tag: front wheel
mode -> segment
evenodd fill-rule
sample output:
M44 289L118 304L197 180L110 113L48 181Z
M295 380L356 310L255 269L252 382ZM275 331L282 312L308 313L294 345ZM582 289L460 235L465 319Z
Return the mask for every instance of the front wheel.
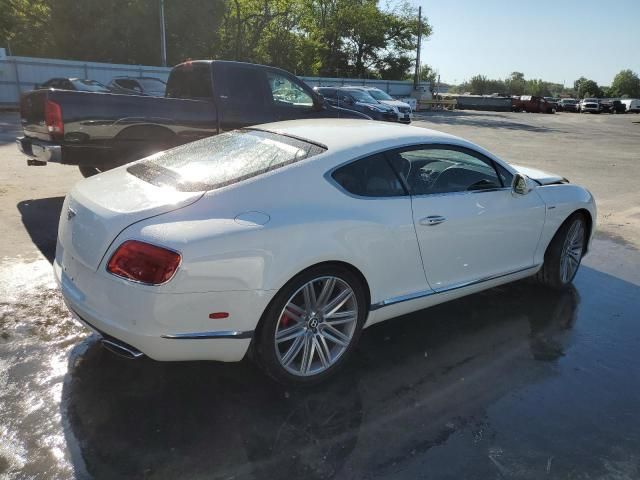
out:
M545 253L544 264L536 276L537 281L549 287L559 289L568 286L573 280L578 270L586 246L587 234L587 227L584 215L576 212L563 223L554 236Z
M361 281L354 273L344 267L329 265L314 267L296 276L280 290L265 313L256 339L257 359L268 374L281 383L290 384L314 384L334 374L348 358L358 340L367 313L366 296Z

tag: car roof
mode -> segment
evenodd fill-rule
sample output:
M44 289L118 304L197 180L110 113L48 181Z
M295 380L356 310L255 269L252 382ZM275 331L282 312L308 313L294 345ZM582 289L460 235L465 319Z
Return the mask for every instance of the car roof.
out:
M387 145L389 149L395 146L423 143L447 143L470 147L481 151L478 147L460 138L441 132L424 128L386 122L364 120L358 119L341 119L330 118L326 119L314 119L283 121L260 125L253 128L265 130L306 140L310 142L323 145L331 152L360 148L367 150L366 146Z

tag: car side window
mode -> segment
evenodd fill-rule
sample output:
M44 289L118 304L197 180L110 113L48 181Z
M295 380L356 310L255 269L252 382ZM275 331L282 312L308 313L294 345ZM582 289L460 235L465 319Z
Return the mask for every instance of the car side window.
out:
M274 103L287 106L296 107L313 107L313 98L299 86L288 78L275 72L267 71L267 77L272 97Z
M332 175L333 179L343 188L348 192L355 195L366 197L387 197L402 196L406 195L405 191L398 177L390 166L383 154L377 154L350 163L335 170Z
M494 167L492 162L479 154L475 155L459 149L443 147L431 147L400 151L392 155L391 162L400 176L404 178L412 195L438 194L471 191L480 191L498 188L502 188L503 184Z

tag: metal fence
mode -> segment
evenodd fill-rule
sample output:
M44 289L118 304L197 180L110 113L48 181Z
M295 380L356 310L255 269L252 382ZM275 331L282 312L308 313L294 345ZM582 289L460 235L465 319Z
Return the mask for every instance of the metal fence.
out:
M74 61L2 55L2 49L0 49L0 105L18 105L20 94L33 89L35 85L56 77L68 77L89 78L105 84L109 83L114 76L127 76L136 77L149 76L167 80L171 68L163 67ZM379 88L396 97L408 97L413 91L413 82L344 78L304 77L298 77L311 86L371 86ZM429 92L428 84L421 84L421 90Z
M68 77L89 78L105 84L109 83L114 76L131 76L135 77L148 76L156 77L166 81L171 68L164 67L142 66L59 60L12 56L0 58L0 104L17 104L21 93L33 89L35 84L42 83L51 78L58 77Z

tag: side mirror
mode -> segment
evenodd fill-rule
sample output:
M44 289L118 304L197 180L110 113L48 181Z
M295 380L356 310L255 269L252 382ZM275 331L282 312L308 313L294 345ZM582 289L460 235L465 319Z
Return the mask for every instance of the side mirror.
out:
M514 177L512 187L513 194L524 195L528 194L531 190L528 185L527 179L524 175L517 173Z
M340 99L342 103L349 105L353 104L353 102L350 97L346 96L344 96Z

